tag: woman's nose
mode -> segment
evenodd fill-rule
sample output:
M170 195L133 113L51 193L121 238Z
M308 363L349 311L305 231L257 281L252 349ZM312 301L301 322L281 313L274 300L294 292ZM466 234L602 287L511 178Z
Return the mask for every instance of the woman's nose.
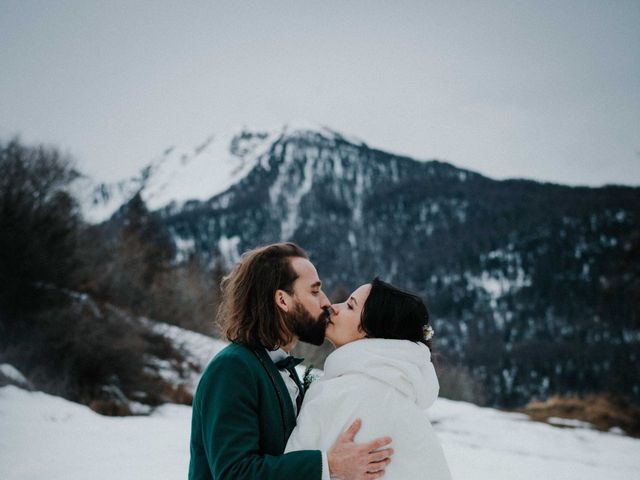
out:
M329 317L334 316L336 312L330 302L329 300L326 304L323 304L322 309L327 312L328 312Z

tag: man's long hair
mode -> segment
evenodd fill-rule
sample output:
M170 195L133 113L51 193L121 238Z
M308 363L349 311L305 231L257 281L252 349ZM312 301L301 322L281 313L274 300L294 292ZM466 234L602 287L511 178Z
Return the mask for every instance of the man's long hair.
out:
M275 302L275 291L281 289L293 296L293 284L298 275L291 264L291 259L295 257L308 258L306 252L295 243L276 243L246 252L234 269L222 282L222 300L218 313L218 321L227 339L232 342L248 345L255 348L264 347L274 350L292 341L294 336L285 321L284 315Z

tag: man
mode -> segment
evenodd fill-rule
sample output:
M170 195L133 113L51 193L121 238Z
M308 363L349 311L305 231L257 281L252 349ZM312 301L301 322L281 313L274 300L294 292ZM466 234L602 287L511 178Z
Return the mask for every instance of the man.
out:
M388 438L381 438L365 444L357 444L352 441L360 426L360 421L354 422L327 452L315 451L300 451L283 454L287 440L295 425L295 419L304 391L288 354L298 339L318 345L322 343L331 304L322 290L318 274L304 251L293 243L280 243L256 249L247 253L223 283L223 299L219 315L226 336L232 343L217 355L206 368L198 387L193 404L189 479L241 480L245 479L274 480L327 480L332 476L349 480L381 478L393 452L390 448L382 449L392 441ZM277 360L283 371L275 365Z

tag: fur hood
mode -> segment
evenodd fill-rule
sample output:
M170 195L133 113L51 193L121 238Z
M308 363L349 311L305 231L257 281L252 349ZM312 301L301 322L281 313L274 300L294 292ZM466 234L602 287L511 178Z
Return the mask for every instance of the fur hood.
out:
M438 397L439 385L432 362L429 348L425 344L402 340L380 339L371 339L365 338L347 344L339 348L327 357L325 362L324 379L328 380L332 378L353 374L364 375L389 385L411 400L421 409L428 409Z

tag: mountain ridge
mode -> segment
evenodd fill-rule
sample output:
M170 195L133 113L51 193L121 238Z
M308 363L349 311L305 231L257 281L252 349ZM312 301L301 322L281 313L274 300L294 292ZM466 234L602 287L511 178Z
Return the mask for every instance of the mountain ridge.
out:
M607 391L640 399L640 378L636 353L640 344L640 319L636 306L640 293L640 188L624 186L580 187L520 179L498 180L436 160L420 161L312 130L303 130L301 134L271 136L267 147L247 131L237 145L239 155L250 155L252 142L263 145L250 167L224 190L211 197L153 208L176 246L179 260L195 255L212 264L220 261L230 269L241 253L258 245L286 240L295 241L308 250L325 284L332 290L350 290L376 276L423 294L433 315L441 361L464 372L466 379L484 393L478 403L511 406L555 393L565 394Z
M249 173L271 148L287 139L298 139L316 136L337 143L346 143L359 147L369 148L362 139L341 133L328 127L307 122L297 122L267 129L244 128L211 135L198 145L188 149L179 149L175 146L169 146L132 176L113 182L97 182L85 175L78 184L77 192L82 200L82 208L86 219L93 223L106 220L124 203L139 192L151 210L163 208L174 202L178 208L191 200L204 201L222 193ZM403 155L396 157L422 163L441 160L422 160ZM384 151L376 148L369 149L376 151ZM203 185L203 179L209 183Z

